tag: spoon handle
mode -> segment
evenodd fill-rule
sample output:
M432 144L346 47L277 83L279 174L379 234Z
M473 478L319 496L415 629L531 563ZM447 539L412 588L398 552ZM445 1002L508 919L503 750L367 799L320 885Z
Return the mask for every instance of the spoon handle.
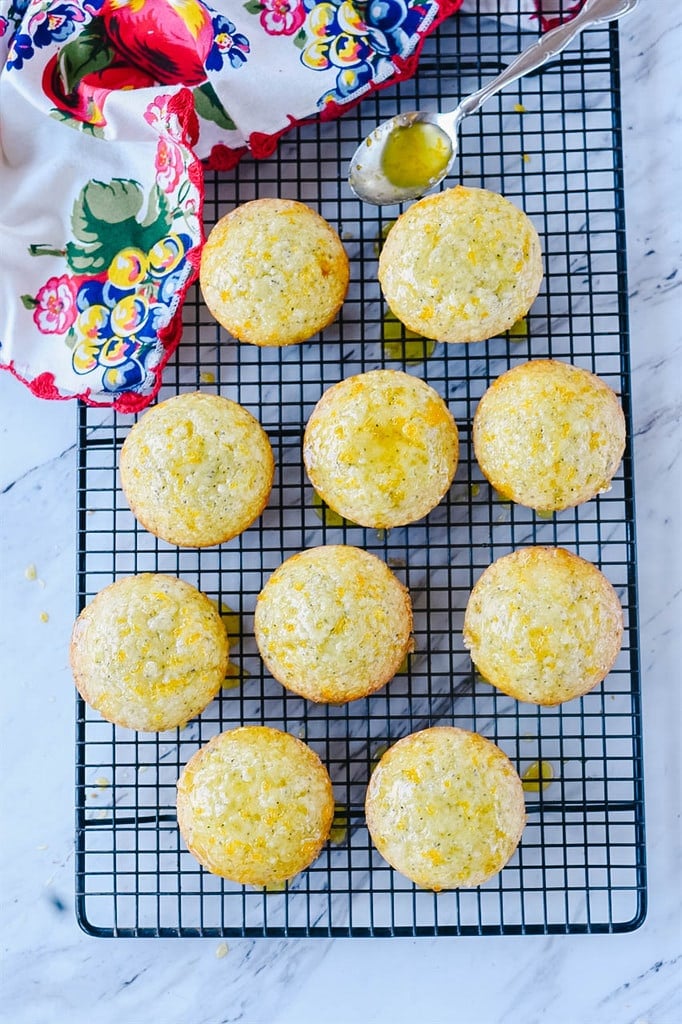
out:
M507 85L541 66L553 57L561 53L578 34L591 25L601 22L615 20L626 14L636 6L638 0L587 0L579 14L572 20L561 25L550 31L522 52L505 68L503 72L478 91L463 100L455 112L457 122L463 117L476 111L491 97Z

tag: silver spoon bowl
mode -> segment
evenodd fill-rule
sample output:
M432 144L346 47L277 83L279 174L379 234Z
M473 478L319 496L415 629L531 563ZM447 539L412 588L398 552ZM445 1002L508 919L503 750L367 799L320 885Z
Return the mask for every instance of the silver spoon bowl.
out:
M507 85L535 70L560 53L585 29L593 24L616 20L634 9L639 0L588 0L574 19L553 29L519 54L500 75L466 98L453 111L443 112L414 111L397 115L376 127L358 147L350 163L349 183L352 190L362 201L376 205L393 204L420 197L443 180L450 171L457 155L459 126L464 117L477 111L491 97ZM409 161L411 148L415 157L414 165L407 168L407 180L396 184L390 177L393 171L386 161L387 145L393 146L398 141L395 133L399 133L403 160ZM433 126L426 142L423 130L416 128L418 124ZM424 173L416 166L418 158L424 159ZM418 133L420 137L418 145L411 146L413 136L416 144Z

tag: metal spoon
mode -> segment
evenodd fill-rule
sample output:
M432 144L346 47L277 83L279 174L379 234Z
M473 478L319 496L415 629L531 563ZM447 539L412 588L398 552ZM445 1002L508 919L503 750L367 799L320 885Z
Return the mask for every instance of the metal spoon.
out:
M391 204L419 197L442 181L451 169L457 152L459 126L464 117L477 111L488 99L510 83L538 68L565 49L576 36L589 26L601 22L616 20L634 9L639 0L588 0L574 19L551 30L517 56L503 72L478 91L465 98L452 112L416 111L397 115L376 127L357 149L351 161L349 173L349 186L361 200L376 205ZM423 144L419 155L407 133L416 123L433 127L419 130L431 134L427 142L432 152L426 154L436 169L424 178L404 184L394 184L385 173L386 146L394 132L402 134L400 143L404 156L424 156ZM391 141L394 146L398 139L397 134Z

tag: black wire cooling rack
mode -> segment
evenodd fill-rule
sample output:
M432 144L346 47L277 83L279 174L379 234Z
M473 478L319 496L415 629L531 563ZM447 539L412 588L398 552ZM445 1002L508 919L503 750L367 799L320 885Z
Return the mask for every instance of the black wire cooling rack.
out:
M399 210L361 205L345 185L346 167L359 139L396 110L452 105L495 73L530 40L519 21L464 14L450 18L426 44L417 78L379 93L336 122L293 130L267 162L243 161L236 172L208 178L205 214L208 226L236 204L258 196L284 196L307 201L338 228L352 262L351 288L339 321L310 343L274 350L233 343L216 325L195 290L185 305L185 338L165 373L162 397L197 387L236 399L256 414L271 438L278 468L272 498L260 522L219 549L181 550L158 541L135 523L118 488L117 455L133 419L82 407L80 417L78 608L115 578L144 570L178 574L233 611L240 626L240 643L231 653L238 672L204 713L181 731L154 735L114 728L77 701L76 886L78 921L90 933L107 936L355 936L612 932L635 929L645 917L646 895L631 443L611 490L579 508L547 518L497 499L475 465L469 432L476 403L489 383L510 366L533 357L555 357L595 371L619 393L631 423L617 32L615 26L589 29L561 59L489 101L483 114L466 119L453 180L499 191L528 211L541 236L547 269L542 291L526 321L507 335L480 344L435 346L402 336L400 326L387 319L377 281L377 254L382 235ZM482 732L505 749L522 775L539 762L551 764L553 779L546 788L527 792L528 824L516 856L501 873L479 889L434 893L420 890L390 868L371 847L363 815L364 792L373 765L387 746L410 731L447 722ZM180 769L199 746L220 730L247 723L274 725L308 741L330 769L338 806L332 841L315 863L280 892L232 885L205 872L183 847L175 822L175 785ZM290 554L318 543L345 543L362 546L382 556L411 590L415 613L416 651L403 672L378 694L343 707L316 706L288 693L266 673L252 638L255 599L269 574ZM539 708L504 697L475 676L461 641L463 611L473 582L493 559L517 547L535 543L562 544L598 565L618 590L625 612L625 641L615 669L596 691L556 708ZM302 429L323 389L352 373L383 366L406 369L426 379L446 397L461 430L461 460L451 493L425 521L383 534L341 522L316 504L301 463Z

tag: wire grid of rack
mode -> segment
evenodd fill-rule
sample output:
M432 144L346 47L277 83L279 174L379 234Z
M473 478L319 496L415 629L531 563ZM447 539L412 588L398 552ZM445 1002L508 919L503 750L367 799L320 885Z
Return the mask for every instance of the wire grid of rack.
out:
M262 518L242 536L217 549L181 550L158 541L135 523L118 488L117 457L133 418L81 409L80 429L78 608L113 579L138 571L177 573L235 612L241 625L239 644L231 653L240 673L199 718L173 734L136 734L104 722L77 700L77 912L82 928L101 936L356 936L613 932L637 928L646 913L641 731L637 640L632 445L609 492L582 506L547 518L499 500L478 471L469 441L472 416L481 393L504 369L533 357L556 357L598 372L621 396L628 422L630 401L616 26L592 28L561 59L489 102L483 114L466 119L454 180L499 191L526 209L539 230L547 264L543 288L524 325L487 343L420 348L420 342L386 341L385 311L376 279L379 239L400 210L363 206L344 183L348 161L359 139L395 110L454 105L529 41L517 22L464 14L449 19L426 44L416 79L382 91L336 122L299 128L287 136L267 162L244 161L234 174L207 176L206 225L237 204L258 196L282 195L307 201L338 228L352 261L350 293L337 323L309 343L277 350L235 344L219 329L194 291L185 305L185 338L166 372L161 398L199 387L239 400L259 418L271 438L278 468L272 498ZM477 730L502 746L521 773L538 760L551 763L555 776L547 788L527 793L528 823L520 847L507 868L481 888L434 893L418 889L388 866L372 848L363 816L364 791L373 766L387 745L415 729L447 723ZM278 892L238 886L206 873L183 847L174 818L177 774L198 746L223 729L262 722L305 738L329 768L340 810L333 840L311 867ZM340 707L314 705L286 692L264 669L253 640L253 610L259 589L285 557L321 542L357 544L383 557L412 592L416 647L405 671L374 696ZM493 558L534 543L561 544L599 565L617 589L625 612L625 644L607 681L586 696L555 708L539 708L502 696L476 676L461 642L463 613L471 586ZM428 380L447 400L460 427L461 461L450 494L425 520L382 534L333 519L317 506L301 464L302 427L324 388L353 373L381 366L406 369Z

